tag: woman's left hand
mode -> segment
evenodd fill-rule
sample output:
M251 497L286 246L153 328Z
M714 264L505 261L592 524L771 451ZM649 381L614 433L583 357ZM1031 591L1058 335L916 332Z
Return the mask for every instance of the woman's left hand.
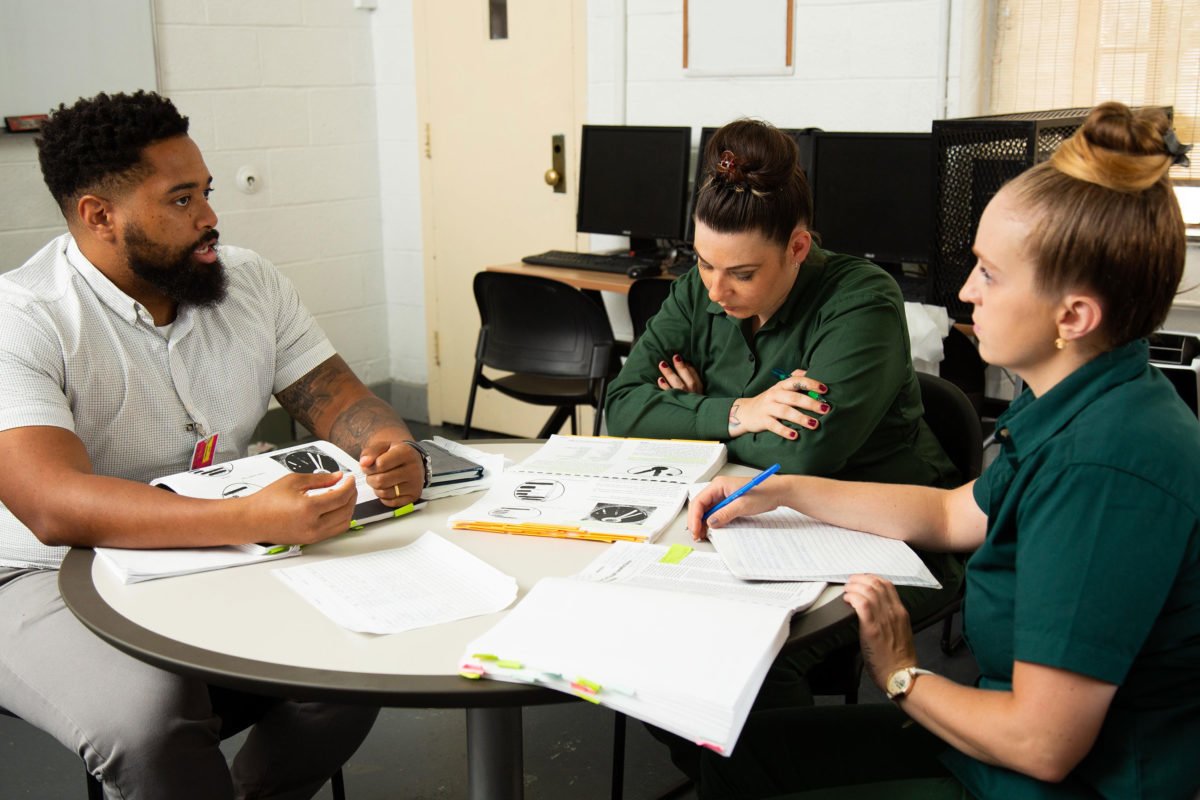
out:
M674 389L697 394L704 394L703 382L698 371L684 360L680 355L674 354L670 361L660 361L658 365L661 375L657 380L658 387L663 390Z
M893 583L873 575L853 575L844 587L844 600L853 607L859 619L860 643L865 664L872 679L880 688L884 688L888 677L897 670L918 665L908 611L904 608Z

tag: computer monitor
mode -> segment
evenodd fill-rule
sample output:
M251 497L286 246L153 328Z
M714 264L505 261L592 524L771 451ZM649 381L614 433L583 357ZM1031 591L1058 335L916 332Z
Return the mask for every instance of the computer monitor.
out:
M845 133L819 132L813 139L813 165L810 173L814 197L814 230L819 233L823 247L838 252L864 257L884 265L906 263L928 264L931 254L933 209L933 165L930 133Z
M690 244L694 242L694 218L698 194L705 178L705 166L704 159L707 145L713 134L719 129L714 127L702 127L696 161L694 169L684 237L685 241ZM798 144L800 164L808 176L811 172L813 145L813 133L820 129L817 128L794 129L786 128L781 130L791 136Z
M689 127L654 127L585 125L582 132L577 231L630 236L632 252L656 250L655 239L678 239L682 236L686 208L688 171L691 131Z

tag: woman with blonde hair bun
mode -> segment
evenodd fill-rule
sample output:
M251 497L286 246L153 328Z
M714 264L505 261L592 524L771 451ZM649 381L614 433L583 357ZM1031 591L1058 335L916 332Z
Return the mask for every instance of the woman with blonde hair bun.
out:
M1184 270L1184 225L1166 172L1188 158L1162 113L1105 102L1051 158L1008 183L985 208L974 244L978 262L959 295L974 305L973 322L983 358L1020 374L1028 387L996 422L1001 453L978 480L958 489L855 483L796 476L773 477L708 519L710 527L785 504L822 520L906 541L929 550L974 551L967 568L964 628L981 673L976 686L963 686L919 668L909 622L891 583L871 575L853 576L844 597L857 613L867 670L895 704L768 711L753 714L730 759L704 754L699 791L701 798L765 796L927 798L1196 798L1200 783L1200 423L1163 375L1149 364L1146 336L1162 324ZM706 535L702 514L743 483L719 478L691 504L688 521L695 536Z

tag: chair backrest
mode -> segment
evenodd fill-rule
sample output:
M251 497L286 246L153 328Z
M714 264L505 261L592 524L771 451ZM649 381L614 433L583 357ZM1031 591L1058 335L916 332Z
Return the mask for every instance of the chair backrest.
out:
M540 277L496 272L479 272L474 278L474 292L481 320L476 359L489 367L510 372L552 377L601 379L607 375L614 341L611 325L603 308L580 291L563 282Z
M960 389L949 381L935 375L917 372L924 408L924 419L965 481L971 480L979 476L982 466L982 429L979 417L972 403Z
M633 328L633 334L635 342L644 333L647 323L658 311L669 294L673 281L656 278L644 278L636 280L631 284L628 296L628 306Z

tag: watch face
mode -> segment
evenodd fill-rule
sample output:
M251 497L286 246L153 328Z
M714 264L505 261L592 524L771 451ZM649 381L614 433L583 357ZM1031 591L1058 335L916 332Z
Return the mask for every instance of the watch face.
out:
M913 679L913 675L906 669L895 671L890 675L888 679L886 688L888 697L892 698L907 694L911 686Z

